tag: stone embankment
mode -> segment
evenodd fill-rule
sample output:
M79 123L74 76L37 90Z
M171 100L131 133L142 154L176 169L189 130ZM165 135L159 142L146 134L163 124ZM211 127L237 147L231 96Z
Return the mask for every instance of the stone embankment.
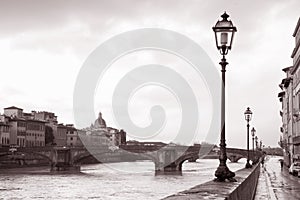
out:
M250 200L254 199L255 194L258 180L260 172L260 162L249 169L242 169L235 172L236 174L235 179L238 181L234 182L222 182L210 181L200 185L198 185L190 189L168 197L164 198L164 200L184 200L215 199L238 200Z

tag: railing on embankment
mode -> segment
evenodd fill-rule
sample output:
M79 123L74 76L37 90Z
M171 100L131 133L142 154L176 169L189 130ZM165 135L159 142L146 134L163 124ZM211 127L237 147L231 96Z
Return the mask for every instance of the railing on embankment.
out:
M238 182L220 182L210 181L174 195L164 198L164 200L177 200L200 199L214 199L237 200L250 200L254 199L255 194L258 180L260 172L260 162L249 169L242 169L235 172L236 174L235 178Z

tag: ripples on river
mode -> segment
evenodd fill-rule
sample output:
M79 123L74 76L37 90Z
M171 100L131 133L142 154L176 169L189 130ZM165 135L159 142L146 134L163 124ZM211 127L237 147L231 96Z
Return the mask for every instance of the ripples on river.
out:
M194 163L187 162L183 164L183 176L175 175L154 176L154 164L150 161L101 164L86 165L81 168L82 173L78 174L50 174L48 169L44 167L34 168L23 168L11 170L0 170L0 199L106 199L121 200L134 199L160 199L167 196L192 187L199 184L212 180L219 161L212 159L207 159L203 160L198 160ZM228 162L228 167L233 171L243 168L245 163L243 159L238 163L232 163Z

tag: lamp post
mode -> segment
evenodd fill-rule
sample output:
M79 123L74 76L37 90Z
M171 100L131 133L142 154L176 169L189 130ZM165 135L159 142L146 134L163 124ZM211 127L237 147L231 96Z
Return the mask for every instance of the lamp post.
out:
M256 150L258 150L258 137L256 135L255 138Z
M255 135L256 131L254 127L253 127L251 131L252 135L252 140L253 150L253 154L254 152L254 145Z
M252 116L252 112L249 107L248 107L246 111L244 112L245 118L245 119L247 122L247 159L246 168L250 168L252 167L250 163L249 162L250 158L249 153L249 126L250 128L249 121L251 120Z
M252 160L253 158L252 163L254 163L256 161L254 148L254 144L255 134L256 131L254 127L251 129L252 137L252 148L253 146L252 151L253 155L252 153Z
M221 130L220 145L219 166L215 172L216 180L219 181L224 181L227 179L231 181L235 181L234 177L235 173L230 171L226 164L227 157L226 153L225 132L225 78L226 66L228 63L225 58L229 50L231 50L234 34L237 30L233 24L231 20L228 20L229 16L226 12L222 16L221 14L222 20L217 21L216 25L212 28L215 34L216 45L222 56L221 62L219 64L221 65L222 79L221 103Z
M260 150L262 150L262 140L260 140Z

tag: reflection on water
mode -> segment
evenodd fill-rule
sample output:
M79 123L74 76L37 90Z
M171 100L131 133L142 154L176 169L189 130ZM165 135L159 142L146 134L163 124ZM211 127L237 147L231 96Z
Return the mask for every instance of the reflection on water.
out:
M213 179L215 171L218 165L218 160L207 160L198 160L194 163L187 162L183 164L183 176L170 175L166 176L154 176L154 164L150 161L101 164L97 164L82 166L80 174L50 174L48 169L44 167L7 170L0 170L0 198L23 199L35 199L37 198L46 199L132 199L136 198L143 199L159 199ZM242 160L238 163L228 163L229 168L233 171L243 168L246 160Z

